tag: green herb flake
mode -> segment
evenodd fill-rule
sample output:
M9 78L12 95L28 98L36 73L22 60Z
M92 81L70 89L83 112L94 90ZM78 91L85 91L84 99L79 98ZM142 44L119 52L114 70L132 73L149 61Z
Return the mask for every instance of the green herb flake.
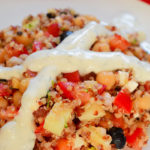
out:
M23 25L23 28L28 29L30 30L35 29L39 22L39 20L32 20L34 21L30 21L29 23Z
M64 128L68 128L68 124L66 123L65 122Z
M47 108L51 107L50 106L51 100L51 96L48 90L48 95L47 93L48 97Z
M138 44L138 40L137 39L133 39L131 42L132 45L137 45Z
M53 88L54 88L55 82L54 80L51 81L52 87Z

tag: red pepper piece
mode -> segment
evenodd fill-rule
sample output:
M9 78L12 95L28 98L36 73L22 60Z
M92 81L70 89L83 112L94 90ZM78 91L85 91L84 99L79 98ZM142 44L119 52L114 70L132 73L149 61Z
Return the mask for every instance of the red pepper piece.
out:
M0 83L0 96L8 96L12 94L12 90L10 89L8 85L3 85L5 84Z
M58 24L59 23L54 23L49 26L48 27L48 33L54 36L54 37L58 37L59 36L60 28Z
M6 52L9 58L14 56L18 57L22 54L27 54L28 55L29 54L27 50L24 46L25 45L21 44L15 43L15 45L16 46L12 47L9 45L6 46ZM23 48L17 49L13 48L17 46L21 47Z
M98 94L100 95L105 91L106 87L106 85L102 85L102 88L98 90Z
M79 71L74 71L76 72L67 73L63 73L64 78L67 78L68 81L73 82L79 82L80 80L80 76Z
M130 45L130 44L126 39L121 36L117 34L115 34L110 40L109 45L110 43L110 48L113 50L117 49L116 48L121 50L122 51L126 50Z
M129 95L125 93L121 92L119 92L114 101L114 105L119 106L117 107L121 109L126 113L131 113L132 107L132 100L131 100Z
M143 129L141 128L136 128L134 132L133 131L132 135L130 135L126 136L127 143L131 146L133 146L134 147L137 141L137 139L144 135Z
M73 89L69 90L69 88L74 88L75 84L76 83L70 82L58 82L58 84L60 88L63 92L63 95L67 98L71 100L73 100L75 97L73 91L72 93Z

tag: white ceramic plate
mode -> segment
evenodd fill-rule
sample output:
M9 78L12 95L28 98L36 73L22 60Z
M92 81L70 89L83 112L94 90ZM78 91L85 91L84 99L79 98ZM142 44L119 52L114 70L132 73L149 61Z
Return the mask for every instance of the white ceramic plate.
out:
M138 24L138 28L146 33L147 39L150 43L150 21L149 17L150 11L150 6L145 3L141 2L137 0L0 0L0 29L4 28L10 25L22 24L21 23L22 19L26 16L30 14L36 14L41 12L45 12L50 8L72 8L81 13L86 14L90 14L94 15L100 19L101 20L109 23L117 17L126 14L130 14L135 17L134 19L136 20L136 24ZM143 150L149 150L150 148L150 142L147 147ZM129 22L133 20L131 18L131 20ZM150 135L150 130L149 133Z

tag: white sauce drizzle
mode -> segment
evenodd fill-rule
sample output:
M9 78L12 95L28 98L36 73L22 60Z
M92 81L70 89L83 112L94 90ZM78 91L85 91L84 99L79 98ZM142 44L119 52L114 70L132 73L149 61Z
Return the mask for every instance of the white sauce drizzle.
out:
M67 39L59 46L54 50L48 51L50 50L45 50L37 52L29 56L26 60L21 66L10 68L0 68L0 78L4 78L9 79L13 76L19 77L24 70L28 69L39 72L38 76L31 80L30 84L28 88L24 94L22 98L22 105L19 112L18 116L16 116L14 120L6 124L0 131L0 150L32 150L35 142L35 137L33 123L33 119L32 112L38 108L37 100L41 97L45 95L48 89L51 85L51 80L55 80L55 77L61 72L70 72L75 70L79 70L81 74L85 74L92 71L97 72L105 70L105 71L118 69L129 68L133 69L136 80L143 82L150 79L150 64L143 62L141 62L137 59L135 57L127 56L121 53L102 53L86 51L81 49L83 48L88 49L90 45L89 44L89 37L92 37L90 43L91 45L96 36L91 32L97 32L97 25L89 25L84 31L84 29L80 32L76 32L75 36L73 36ZM71 51L67 51L65 50L76 48L78 48ZM80 37L73 42L72 42L76 37ZM84 39L81 35L85 36Z
M58 49L62 50L63 49L68 50L76 48L77 49L82 49L89 50L92 44L96 41L96 37L99 35L104 35L108 34L106 35L112 34L111 32L104 27L104 25L96 23L97 22L91 22L88 24L82 29L75 32L66 38L63 42L58 45L56 49Z
M24 94L22 98L22 105L19 111L19 113L15 118L13 121L9 122L4 126L1 128L0 133L0 150L32 150L34 146L36 137L35 138L33 122L33 117L32 113L38 108L37 100L46 95L47 92L49 87L51 86L51 80L55 80L54 79L57 73L57 70L51 67L48 67L44 69L38 74L38 76L31 80L30 84L28 88Z
M17 66L13 67L10 67L12 68L6 67L0 67L0 79L11 79L13 77L18 77L19 78L22 74L22 73L24 70L23 66Z
M143 82L149 80L150 80L150 64L143 62L140 61L136 58L132 56L127 56L119 52L113 52L115 53L107 52L100 52L102 53L75 49L70 51L63 50L59 51L60 50L54 50L48 51L49 50L41 51L40 51L29 56L24 63L24 67L34 71L39 71L44 67L49 65L52 66L56 66L64 72L67 72L75 70L79 70L83 74L93 71L97 73L97 72L105 70L105 71L118 69L129 68L133 70L135 78L136 81Z

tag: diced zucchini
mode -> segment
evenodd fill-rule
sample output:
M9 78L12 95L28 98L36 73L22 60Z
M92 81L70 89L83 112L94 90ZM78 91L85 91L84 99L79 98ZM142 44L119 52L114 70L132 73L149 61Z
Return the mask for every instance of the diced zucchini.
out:
M39 24L39 20L38 19L34 19L36 20L31 21L28 23L23 25L23 28L31 30L35 29L38 24Z
M120 71L118 73L119 84L122 86L123 86L128 82L129 74L128 72Z
M135 81L132 80L130 81L123 87L129 90L131 92L132 92L138 87L138 83Z
M88 104L87 103L84 107L84 111L79 118L81 121L90 121L97 118L103 117L105 114L105 112L102 108L102 106L100 102L96 101L95 102Z
M47 131L49 131L54 134L58 136L60 136L62 132L65 127L65 125L71 118L72 109L69 107L67 103L66 104L64 103L58 102L60 103L56 103L53 107L52 109L47 116L45 120L44 127Z

